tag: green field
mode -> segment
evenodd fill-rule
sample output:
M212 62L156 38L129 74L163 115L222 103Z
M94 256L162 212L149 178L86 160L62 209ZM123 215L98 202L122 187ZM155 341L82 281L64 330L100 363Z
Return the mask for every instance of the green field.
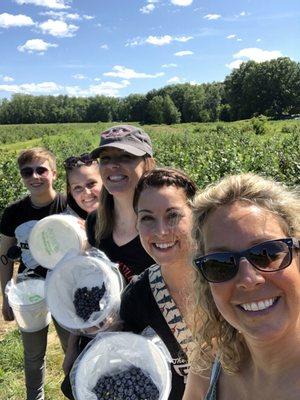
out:
M195 123L172 125L149 125L143 127L151 135L156 159L158 164L178 167L184 170L193 177L200 187L218 179L226 174L247 171L251 171L271 176L290 185L299 184L300 166L299 156L300 146L300 121L296 120L280 121L267 121L256 118L255 119L229 123ZM1 148L0 171L1 186L0 191L0 214L7 204L24 193L16 165L16 156L21 149L39 145L45 146L53 151L57 155L58 161L59 178L57 182L57 189L64 190L64 174L62 166L62 162L66 157L88 151L94 148L99 142L99 132L114 124L110 123L90 123L86 124L56 124L34 125L0 125Z
M275 122L255 119L230 123L194 123L175 125L151 125L143 127L151 136L158 164L178 167L190 174L201 187L227 174L251 171L271 176L289 185L300 185L300 121L281 121ZM7 204L25 193L21 183L16 164L16 156L21 149L39 145L49 148L57 155L58 161L59 178L56 187L62 191L65 187L62 163L67 156L76 155L91 150L98 145L100 131L114 124L108 123L85 124L13 125L0 127L1 148L0 171L0 214ZM24 385L22 365L22 349L17 331L11 330L14 324L9 324L8 332L0 337L0 400L24 400ZM53 332L51 344L47 357L46 399L62 399L59 388L62 377L61 367L62 356ZM1 325L5 323L0 319Z

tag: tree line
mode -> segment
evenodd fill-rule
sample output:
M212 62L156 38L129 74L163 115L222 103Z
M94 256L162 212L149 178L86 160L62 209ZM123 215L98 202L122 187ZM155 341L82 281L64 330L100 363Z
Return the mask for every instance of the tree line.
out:
M53 96L36 96L24 94L14 94L11 99L3 99L0 104L0 124L8 124L82 122L137 121L143 123L170 124L182 122L198 122L231 121L249 118L259 115L264 115L271 118L278 119L300 113L300 64L286 57L260 63L249 61L241 64L239 68L234 70L225 78L224 82L216 82L194 85L187 83L169 85L157 90L152 90L145 94L132 94L123 98L110 97L99 95L92 97L70 97L65 95Z

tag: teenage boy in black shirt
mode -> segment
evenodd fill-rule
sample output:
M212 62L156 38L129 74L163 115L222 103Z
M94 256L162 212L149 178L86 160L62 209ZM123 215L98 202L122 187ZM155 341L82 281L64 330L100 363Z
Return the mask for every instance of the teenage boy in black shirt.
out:
M55 155L46 149L37 147L22 151L17 160L20 172L24 185L29 190L29 195L9 205L4 211L0 225L1 240L0 247L0 274L3 299L2 313L5 321L12 321L14 317L5 294L5 286L12 277L13 273L13 262L6 257L8 249L17 244L21 249L21 259L18 274L28 269L43 277L46 277L47 270L39 265L33 258L28 247L28 240L30 232L37 221L49 215L60 213L66 208L66 198L54 190L53 183L56 178L56 164ZM36 332L21 332L24 349L25 377L27 393L27 400L44 400L44 389L43 389L45 366L44 362L47 342L48 327ZM63 349L66 350L69 333L60 327L54 321Z

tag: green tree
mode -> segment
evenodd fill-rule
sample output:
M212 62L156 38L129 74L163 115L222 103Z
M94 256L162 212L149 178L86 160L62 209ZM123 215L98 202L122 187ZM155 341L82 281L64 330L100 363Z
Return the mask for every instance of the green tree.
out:
M164 121L164 111L163 113L164 100L162 96L155 96L149 102L147 108L147 122L152 123L158 124L162 124Z
M172 124L179 123L180 121L180 113L171 99L169 95L166 95L163 100L163 117L164 123L169 125Z

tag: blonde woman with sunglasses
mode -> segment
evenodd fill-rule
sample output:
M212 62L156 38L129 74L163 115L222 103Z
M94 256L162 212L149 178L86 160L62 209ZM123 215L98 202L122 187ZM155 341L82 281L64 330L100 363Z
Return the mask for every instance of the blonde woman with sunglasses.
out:
M192 358L192 365L185 394L183 400L225 400L230 399L249 400L284 399L294 400L299 399L300 393L300 244L300 194L272 180L248 173L229 177L209 187L197 196L194 203L194 236L199 250L194 262L198 275L195 286L197 302L196 306L194 332L198 347Z

